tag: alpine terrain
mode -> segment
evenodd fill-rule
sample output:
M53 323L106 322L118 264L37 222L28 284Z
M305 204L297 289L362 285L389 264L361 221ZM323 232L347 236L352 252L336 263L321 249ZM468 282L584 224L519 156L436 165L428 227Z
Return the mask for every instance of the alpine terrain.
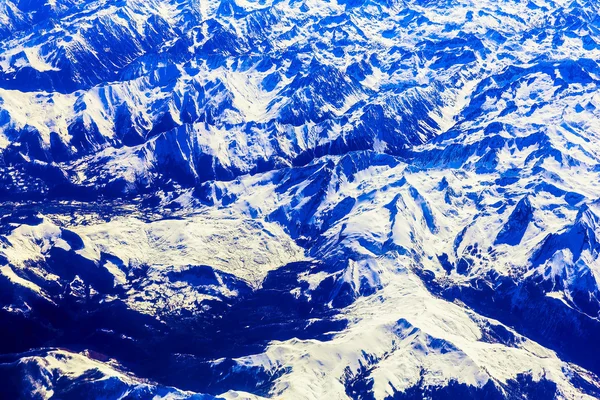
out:
M0 0L0 399L276 399L291 400L492 399L600 399L600 2L587 0Z

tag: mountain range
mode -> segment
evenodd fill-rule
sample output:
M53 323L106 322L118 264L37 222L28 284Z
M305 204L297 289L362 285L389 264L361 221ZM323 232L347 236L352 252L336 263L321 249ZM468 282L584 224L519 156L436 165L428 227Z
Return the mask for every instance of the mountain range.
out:
M600 4L589 0L5 0L0 4L0 397L11 399L354 399L600 399Z

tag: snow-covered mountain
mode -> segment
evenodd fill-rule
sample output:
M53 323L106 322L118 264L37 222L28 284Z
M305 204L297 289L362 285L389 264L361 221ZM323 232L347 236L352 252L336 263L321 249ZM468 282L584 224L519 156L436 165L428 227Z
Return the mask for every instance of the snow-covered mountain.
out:
M232 399L600 399L600 7L595 1L450 0L446 1L316 0L5 0L0 2L0 199L0 398L47 399L117 398Z

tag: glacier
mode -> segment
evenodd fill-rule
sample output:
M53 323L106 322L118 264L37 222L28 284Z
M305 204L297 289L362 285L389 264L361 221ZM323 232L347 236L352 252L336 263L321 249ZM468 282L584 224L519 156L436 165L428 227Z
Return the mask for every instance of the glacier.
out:
M595 399L600 393L600 4L585 0L0 0L0 397L10 399L374 399Z

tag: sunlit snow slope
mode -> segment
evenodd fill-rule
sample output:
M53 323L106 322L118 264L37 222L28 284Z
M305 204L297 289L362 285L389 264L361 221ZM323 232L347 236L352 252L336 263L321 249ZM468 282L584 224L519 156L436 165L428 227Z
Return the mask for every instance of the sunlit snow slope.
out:
M277 0L0 0L0 398L19 399L447 399L600 399L600 58L600 7L596 1L530 0Z

